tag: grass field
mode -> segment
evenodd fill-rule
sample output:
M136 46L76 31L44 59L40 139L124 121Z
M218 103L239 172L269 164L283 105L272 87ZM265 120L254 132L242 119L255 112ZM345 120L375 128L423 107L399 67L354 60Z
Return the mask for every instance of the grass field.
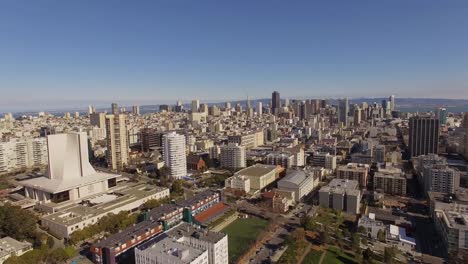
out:
M318 264L320 260L321 256L323 252L323 251L312 250L307 254L302 263L303 264Z
M263 231L268 224L269 221L258 218L251 217L246 219L238 219L229 225L224 229L220 232L226 233L228 236L229 263L235 263L240 256L249 249L252 244L256 239L259 234Z
M344 252L340 251L337 247L328 247L326 254L324 258L323 263L344 264L356 264L358 263L354 257L354 256L349 253Z

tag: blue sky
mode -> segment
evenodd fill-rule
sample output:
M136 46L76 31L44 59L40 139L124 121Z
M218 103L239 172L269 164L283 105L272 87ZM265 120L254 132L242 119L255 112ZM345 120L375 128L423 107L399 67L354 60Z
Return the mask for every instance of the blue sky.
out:
M148 1L72 1L2 0L0 6L0 109L29 109L45 107L73 106L90 102L124 102L149 103L180 99L224 100L245 98L248 93L251 98L266 98L274 89L289 97L385 96L392 94L402 97L423 97L468 98L468 1L399 0L365 1L241 1L152 0Z

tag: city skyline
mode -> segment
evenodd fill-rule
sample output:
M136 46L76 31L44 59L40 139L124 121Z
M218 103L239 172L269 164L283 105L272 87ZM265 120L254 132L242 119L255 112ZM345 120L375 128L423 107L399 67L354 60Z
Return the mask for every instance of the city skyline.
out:
M190 100L194 98L215 101L242 99L248 95L252 98L265 98L268 92L275 90L290 97L383 97L391 93L399 97L459 98L468 98L467 79L468 37L464 34L468 24L468 6L462 2L441 3L434 1L394 1L390 3L370 3L363 1L348 3L318 3L298 2L293 5L269 1L230 3L207 1L196 3L174 1L166 2L141 2L137 5L125 3L115 4L110 9L107 2L91 2L87 5L68 3L22 3L16 2L1 2L0 23L5 29L5 40L0 43L0 64L2 97L0 103L5 108L12 108L18 105L58 107L65 102L99 100L161 101Z

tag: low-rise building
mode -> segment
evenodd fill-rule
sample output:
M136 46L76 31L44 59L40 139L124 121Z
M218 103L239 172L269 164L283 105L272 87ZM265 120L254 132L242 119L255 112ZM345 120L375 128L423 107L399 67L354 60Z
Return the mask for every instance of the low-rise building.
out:
M33 249L32 244L28 242L21 242L14 239L10 237L4 237L0 239L0 264L4 263L9 257L14 256L20 256L29 251Z
M383 231L383 233L386 229L386 227L383 222L375 219L375 214L370 212L368 216L363 215L359 220L358 223L358 227L365 227L367 236L373 239L377 239L377 238L379 231Z
M250 178L247 177L243 175L236 175L231 177L230 177L225 180L225 187L235 192L235 191L239 191L245 193L249 193L250 191Z
M296 170L288 170L285 177L278 181L278 189L281 190L291 191L294 192L295 201L300 201L301 198L307 195L318 185L319 181L319 177L311 173L306 170L294 169Z
M131 211L143 205L146 201L154 199L158 200L164 198L169 197L169 189L167 188L152 186L144 184L136 184L115 190L110 193L102 194L90 197L84 200L79 204L70 204L54 213L45 216L41 218L41 225L54 235L64 238L68 238L72 233L76 231L97 223L102 217L110 213L117 214L122 211Z
M396 247L400 250L404 252L413 253L416 247L416 242L414 238L407 236L406 231L407 230L403 227L398 226L394 225L389 225L386 232L386 243Z
M135 249L135 262L138 264L151 264L155 263L168 264L228 264L228 248L227 235L222 233L214 232L194 227L186 223L182 223L149 241L142 244Z
M334 179L328 185L321 188L319 192L319 202L320 206L337 210L343 211L351 214L355 214L359 213L360 208L361 192L358 187L360 186L356 180Z
M279 176L279 171L277 166L272 165L257 164L241 170L236 173L235 176L243 176L246 178L250 179L250 187L251 191L255 191L264 189L267 186L275 181Z

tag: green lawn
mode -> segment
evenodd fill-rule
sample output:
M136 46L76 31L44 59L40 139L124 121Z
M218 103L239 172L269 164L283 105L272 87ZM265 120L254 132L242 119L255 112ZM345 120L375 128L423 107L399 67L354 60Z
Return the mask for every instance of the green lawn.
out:
M338 264L356 264L358 263L355 259L353 255L351 255L351 253L342 252L336 247L330 246L332 247L329 247L324 258L323 263Z
M11 187L8 183L2 182L0 182L0 190L2 190L7 189Z
M228 234L228 241L229 263L235 263L240 256L249 249L252 244L256 239L259 234L263 231L268 224L269 221L258 218L250 217L246 219L238 219L226 227L222 232Z
M312 250L307 254L302 263L303 264L318 264L320 260L321 256L323 252L324 251L320 251Z

